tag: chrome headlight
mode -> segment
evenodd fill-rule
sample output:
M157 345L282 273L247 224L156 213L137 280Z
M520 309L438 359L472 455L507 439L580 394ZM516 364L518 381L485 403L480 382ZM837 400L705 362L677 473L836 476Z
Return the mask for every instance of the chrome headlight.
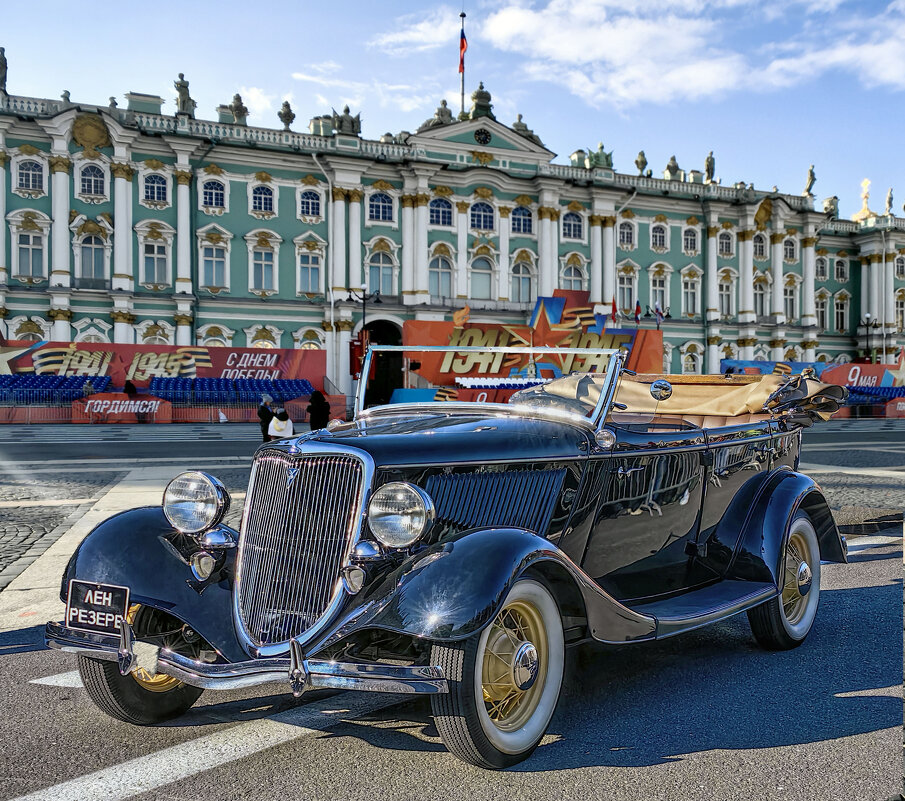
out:
M186 534L196 534L211 528L220 522L229 509L230 496L221 482L209 474L198 471L181 473L171 481L166 488L163 498L163 511L173 527Z
M368 524L375 537L384 545L393 548L403 548L411 545L425 532L433 521L435 514L433 502L427 493L419 487L403 482L392 482L382 486L373 494L368 507Z

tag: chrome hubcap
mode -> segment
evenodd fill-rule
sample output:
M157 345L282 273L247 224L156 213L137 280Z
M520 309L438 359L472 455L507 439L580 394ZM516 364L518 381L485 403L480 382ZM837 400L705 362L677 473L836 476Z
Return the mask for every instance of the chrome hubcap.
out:
M539 659L537 650L533 643L525 641L521 644L514 653L511 669L512 684L520 691L526 691L533 685L537 678L539 669Z
M798 592L803 597L807 595L811 587L812 575L811 570L807 562L803 561L798 565L797 576Z

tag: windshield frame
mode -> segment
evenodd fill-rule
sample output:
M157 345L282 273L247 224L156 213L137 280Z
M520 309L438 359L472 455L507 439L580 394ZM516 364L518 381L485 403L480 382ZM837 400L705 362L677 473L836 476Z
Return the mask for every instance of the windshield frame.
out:
M430 407L432 411L456 411L466 404L456 404L454 409L449 402L432 401L419 404L384 404L364 412L364 401L373 355L382 352L412 352L501 353L539 355L610 355L604 375L604 383L596 406L592 414L586 417L564 412L560 414L567 422L578 421L597 429L602 425L612 405L616 390L628 353L622 349L547 347L422 346L409 345L369 345L364 356L360 379L355 393L353 421L375 410L381 410L376 414L387 414L395 405L403 413L417 407ZM543 417L547 416L540 410L535 411L530 406L495 403L467 404L467 406L488 410L492 409L494 413L504 410L512 413Z

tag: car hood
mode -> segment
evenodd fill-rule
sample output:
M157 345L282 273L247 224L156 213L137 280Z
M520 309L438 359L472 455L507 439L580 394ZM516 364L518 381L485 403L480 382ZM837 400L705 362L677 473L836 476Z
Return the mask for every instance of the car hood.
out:
M325 444L333 443L367 451L378 467L386 465L443 465L459 463L525 460L573 459L585 455L590 432L571 424L518 416L473 414L428 413L413 415L404 414L360 420L342 425L332 430L321 430L305 437L305 441L314 441Z

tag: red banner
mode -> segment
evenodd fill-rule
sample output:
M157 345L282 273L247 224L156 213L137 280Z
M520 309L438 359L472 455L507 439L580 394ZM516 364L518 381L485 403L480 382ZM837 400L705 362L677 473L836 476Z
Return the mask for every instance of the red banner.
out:
M0 351L0 373L27 373L69 376L110 376L112 385L120 387L129 379L138 387L146 387L153 377L251 379L306 379L317 389L321 389L326 367L326 354L324 350L304 349L210 348L198 346L135 345L98 343L8 342Z
M172 405L164 400L146 395L139 396L120 393L98 393L85 398L73 401L71 423L172 423Z

